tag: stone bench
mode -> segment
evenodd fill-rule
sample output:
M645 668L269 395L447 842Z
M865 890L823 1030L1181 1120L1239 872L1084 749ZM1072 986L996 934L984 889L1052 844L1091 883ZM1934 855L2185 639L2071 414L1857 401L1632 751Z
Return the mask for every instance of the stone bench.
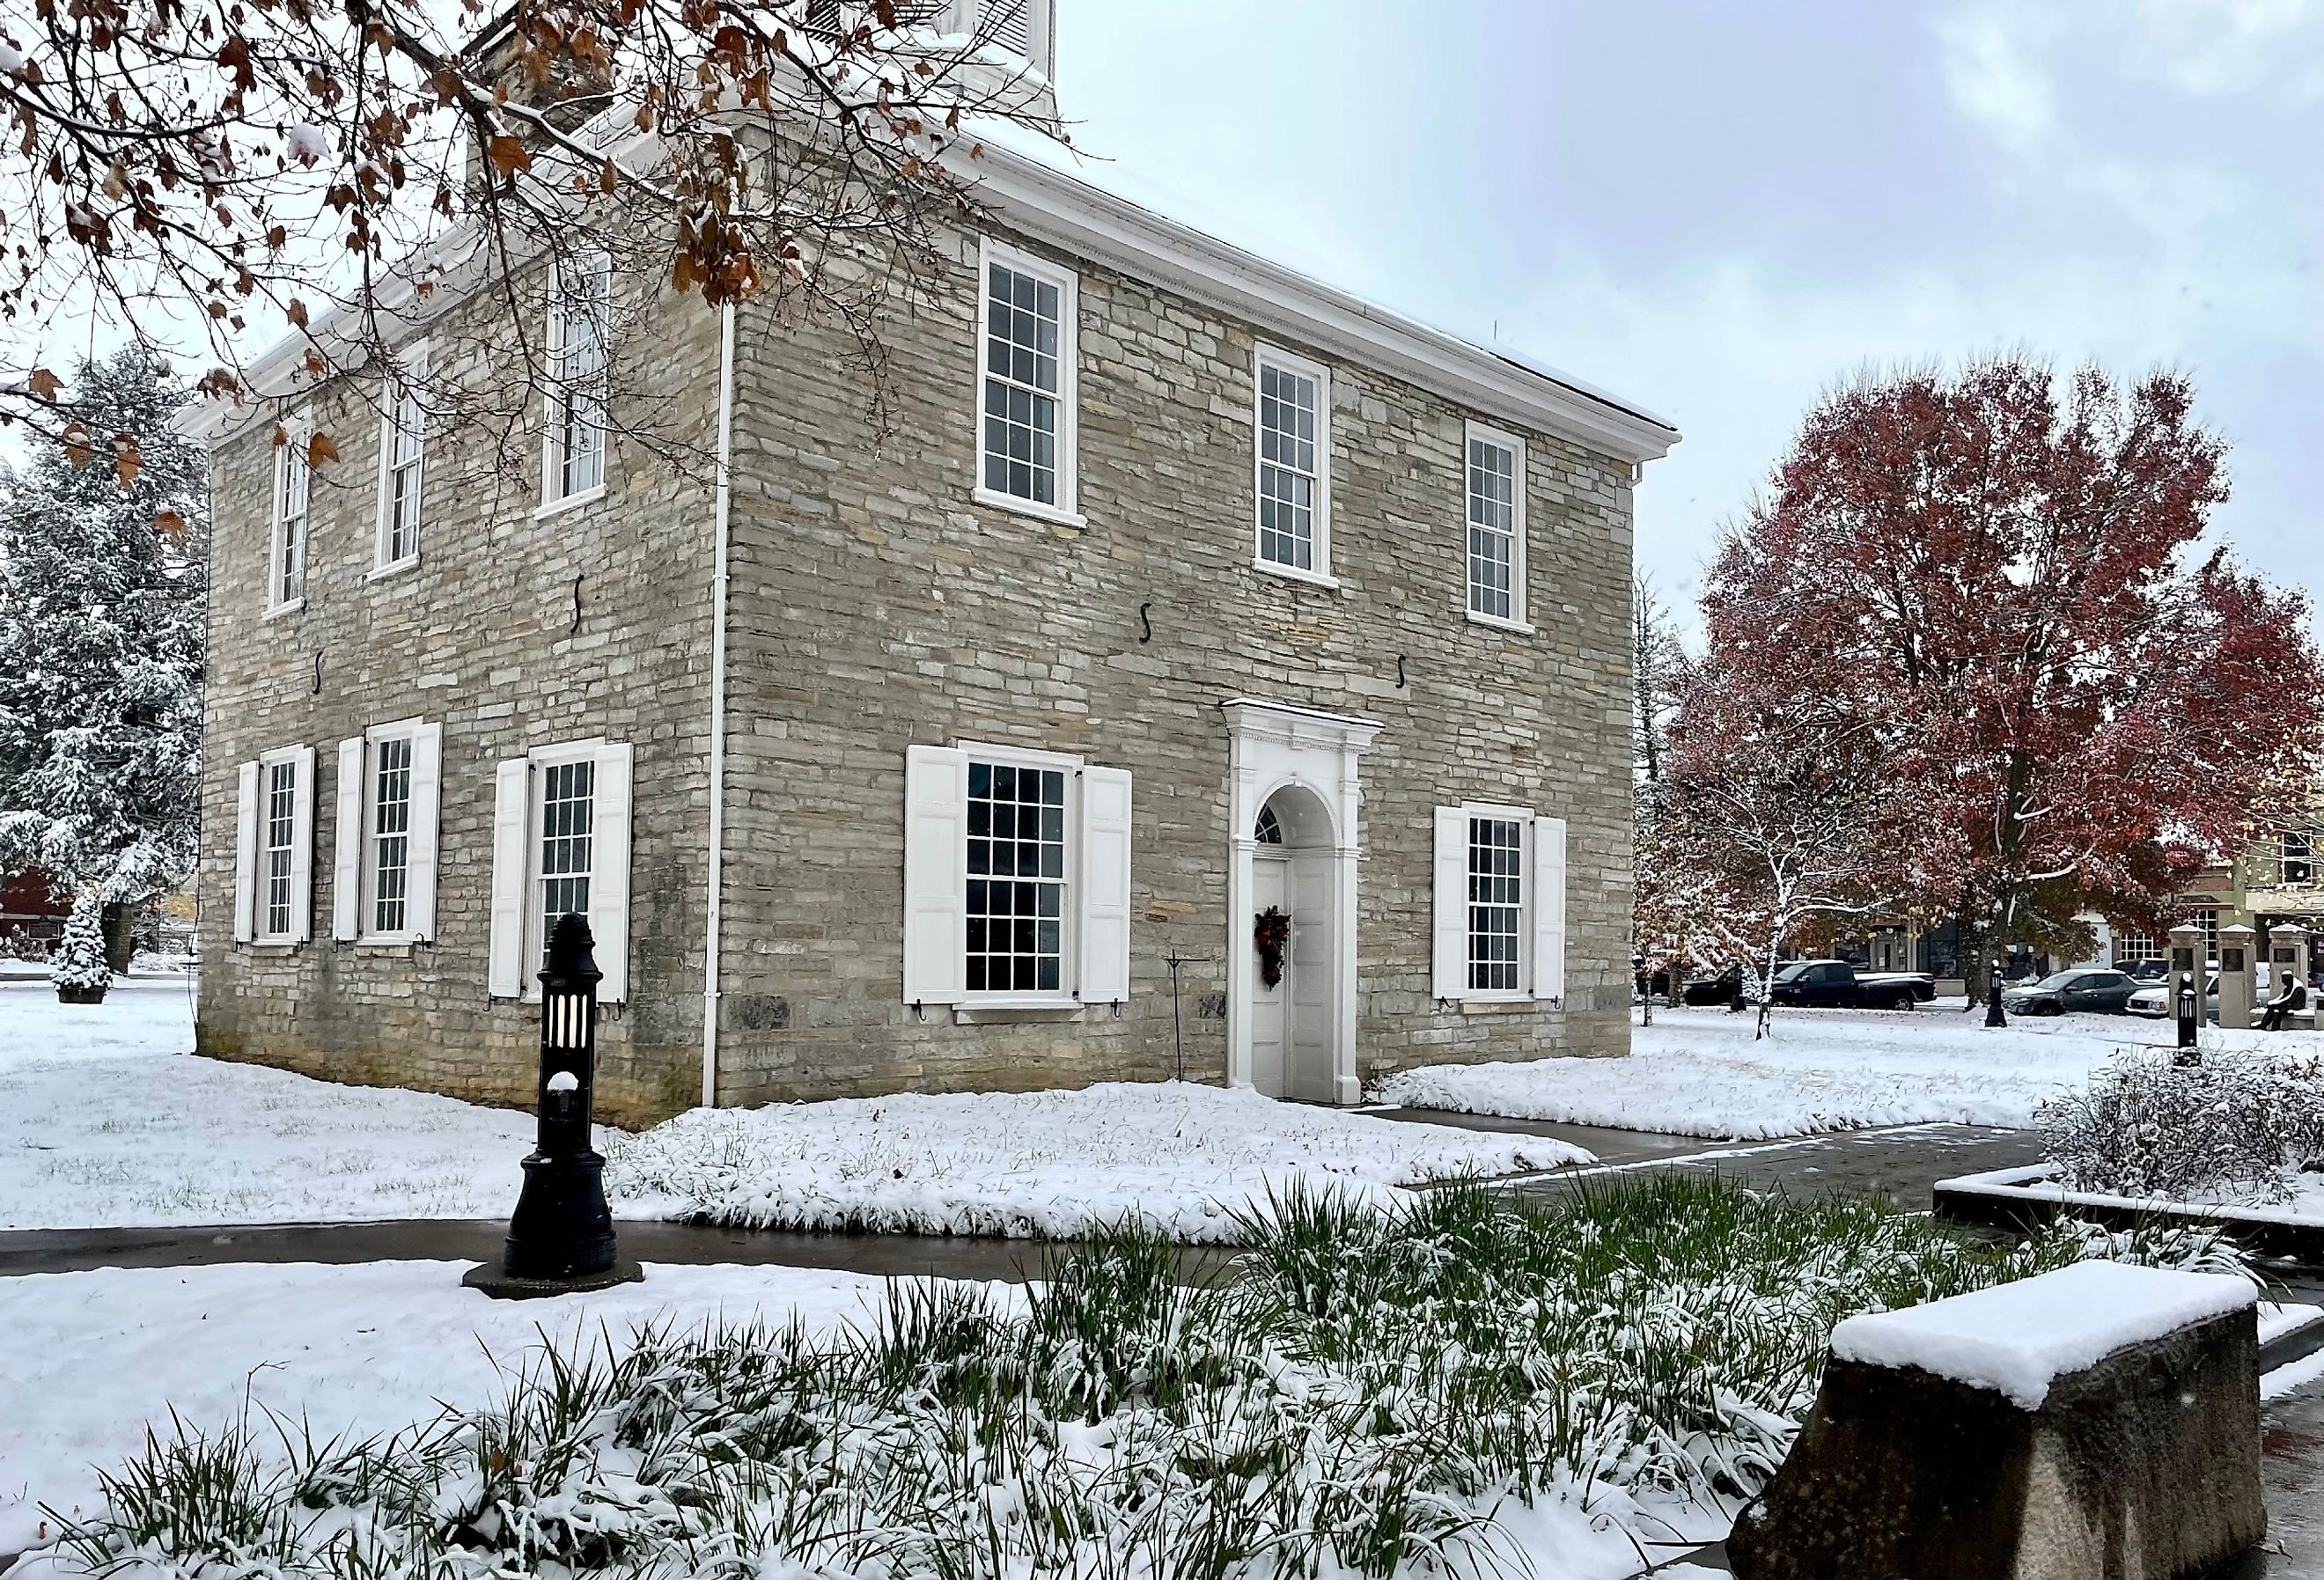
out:
M2259 1542L2266 1528L2261 1498L2255 1291L2241 1279L2092 1261L2006 1286L1839 1325L1817 1401L1784 1465L1729 1538L1728 1557L1740 1580L2190 1580Z

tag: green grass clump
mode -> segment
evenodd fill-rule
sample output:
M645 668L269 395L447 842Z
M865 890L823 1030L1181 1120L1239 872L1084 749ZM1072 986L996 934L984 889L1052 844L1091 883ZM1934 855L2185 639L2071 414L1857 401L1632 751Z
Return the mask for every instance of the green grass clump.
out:
M480 1580L512 1576L742 1580L753 1574L903 1580L1175 1580L1501 1573L1513 1560L1496 1518L1510 1501L1564 1500L1645 1540L1683 1507L1748 1497L1780 1460L1814 1391L1831 1325L1847 1316L1954 1294L2095 1256L2220 1266L2217 1242L2057 1229L2020 1248L1984 1247L1876 1202L1765 1197L1709 1178L1665 1176L1586 1184L1545 1206L1462 1184L1383 1214L1331 1195L1294 1194L1251 1213L1233 1272L1198 1288L1181 1282L1177 1248L1149 1234L1122 1229L1060 1254L1021 1301L970 1286L899 1283L867 1327L811 1335L795 1324L648 1329L570 1354L545 1352L493 1408L454 1412L388 1439L317 1444L291 1432L161 1438L107 1483L105 1512L67 1532L67 1554L97 1574L142 1567L217 1580Z

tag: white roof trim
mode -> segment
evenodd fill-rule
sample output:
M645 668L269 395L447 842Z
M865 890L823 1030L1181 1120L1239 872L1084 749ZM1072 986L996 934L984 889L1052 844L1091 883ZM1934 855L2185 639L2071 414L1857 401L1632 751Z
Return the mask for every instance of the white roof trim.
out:
M1273 263L1006 148L987 142L977 163L979 195L1001 217L1062 249L1231 311L1257 327L1331 351L1359 365L1394 374L1484 414L1561 436L1633 463L1662 457L1680 439L1676 430L1656 417L1399 315L1289 268Z
M989 141L973 164L956 143L954 154L982 199L1004 220L1076 257L1111 267L1231 313L1259 329L1335 354L1356 366L1399 377L1488 418L1555 435L1632 464L1663 457L1681 437L1670 423L1600 392L1386 310ZM294 334L264 352L248 369L248 393L240 402L197 402L176 420L180 431L216 446L249 426L271 402L297 393L308 340ZM416 332L464 300L482 263L464 225L420 254L445 272L422 309L409 282L399 275L374 298L382 311L407 316ZM318 344L335 339L336 312L309 331ZM627 158L654 140L640 135L614 155Z

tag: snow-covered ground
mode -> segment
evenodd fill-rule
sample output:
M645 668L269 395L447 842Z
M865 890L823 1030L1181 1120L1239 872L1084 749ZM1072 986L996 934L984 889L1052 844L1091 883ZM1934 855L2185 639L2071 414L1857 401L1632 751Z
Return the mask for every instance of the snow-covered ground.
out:
M1435 1178L1553 1168L1592 1160L1587 1152L1554 1140L1399 1123L1198 1085L1114 1083L1077 1091L911 1095L687 1113L636 1139L613 1138L607 1177L630 1213L701 1216L726 1224L814 1229L872 1228L947 1234L1067 1236L1111 1221L1139 1220L1187 1241L1233 1238L1232 1209L1261 1207L1270 1192L1327 1188L1388 1199L1400 1187Z
M513 1204L534 1128L530 1116L401 1090L340 1086L273 1069L192 1057L191 975L171 975L120 980L99 1006L60 1005L44 980L0 980L0 1229L500 1216Z
M1424 1067L1390 1077L1374 1094L1383 1103L1725 1139L1759 1139L1846 1129L1948 1121L2007 1126L2027 1126L2040 1104L2061 1086L2078 1086L2122 1048L2167 1042L2170 1027L2128 1017L2085 1015L2014 1019L2006 1030L1987 1030L1979 1014L1960 1012L1933 1006L1912 1013L1807 1010L1778 1012L1770 1039L1753 1040L1754 1016L1704 1009L1657 1009L1653 1027L1634 1027L1632 1056ZM2324 1047L2314 1034L2224 1032L2213 1027L2205 1032L2205 1046Z
M1131 1216L1196 1240L1225 1235L1231 1212L1302 1184L1385 1196L1424 1179L1585 1163L1588 1154L1558 1141L1406 1125L1192 1085L1118 1084L1084 1091L897 1097L688 1113L636 1141L601 1131L616 1213L631 1219L690 1213L752 1224L1056 1235ZM0 981L0 1229L502 1216L515 1201L534 1126L530 1115L415 1092L337 1085L273 1069L191 1057L191 976L169 975L118 983L101 1006L61 1006L44 980Z
M235 1420L244 1400L327 1436L390 1431L428 1418L438 1402L481 1407L503 1391L502 1369L520 1370L548 1337L562 1345L624 1342L637 1324L664 1319L693 1326L721 1313L740 1321L760 1312L819 1327L875 1312L885 1284L865 1275L785 1268L650 1266L646 1282L546 1302L497 1301L459 1286L466 1263L401 1261L351 1266L230 1265L156 1270L109 1270L0 1279L0 1554L21 1550L43 1539L42 1503L69 1513L94 1509L97 1467L115 1469L141 1445L149 1420L166 1438L173 1409L189 1428L214 1434Z

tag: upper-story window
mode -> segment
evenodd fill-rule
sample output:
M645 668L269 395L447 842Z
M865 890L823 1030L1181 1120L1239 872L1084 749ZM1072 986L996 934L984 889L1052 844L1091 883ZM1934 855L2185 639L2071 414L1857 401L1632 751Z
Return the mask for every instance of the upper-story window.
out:
M981 365L979 498L987 503L1068 516L1074 511L1074 381L1076 290L1074 275L990 242L982 249L980 323Z
M1525 446L1517 438L1471 422L1466 433L1467 612L1480 621L1523 626L1526 619Z
M2284 887L2307 887L2316 881L2316 855L2314 836L2308 830L2286 829L2280 832L2280 879Z
M604 484L612 273L610 254L596 251L558 261L550 296L549 431L544 461L546 505L594 495Z
M381 570L408 564L419 558L421 519L421 493L425 423L422 387L427 370L427 354L423 347L408 355L402 374L387 384L382 429L382 470L375 565Z
M270 611L298 607L303 601L307 563L311 481L310 431L304 420L286 425L286 440L277 448L267 601Z
M1260 568L1323 578L1329 576L1329 373L1319 365L1263 346L1258 351L1256 388L1257 475L1257 559Z

